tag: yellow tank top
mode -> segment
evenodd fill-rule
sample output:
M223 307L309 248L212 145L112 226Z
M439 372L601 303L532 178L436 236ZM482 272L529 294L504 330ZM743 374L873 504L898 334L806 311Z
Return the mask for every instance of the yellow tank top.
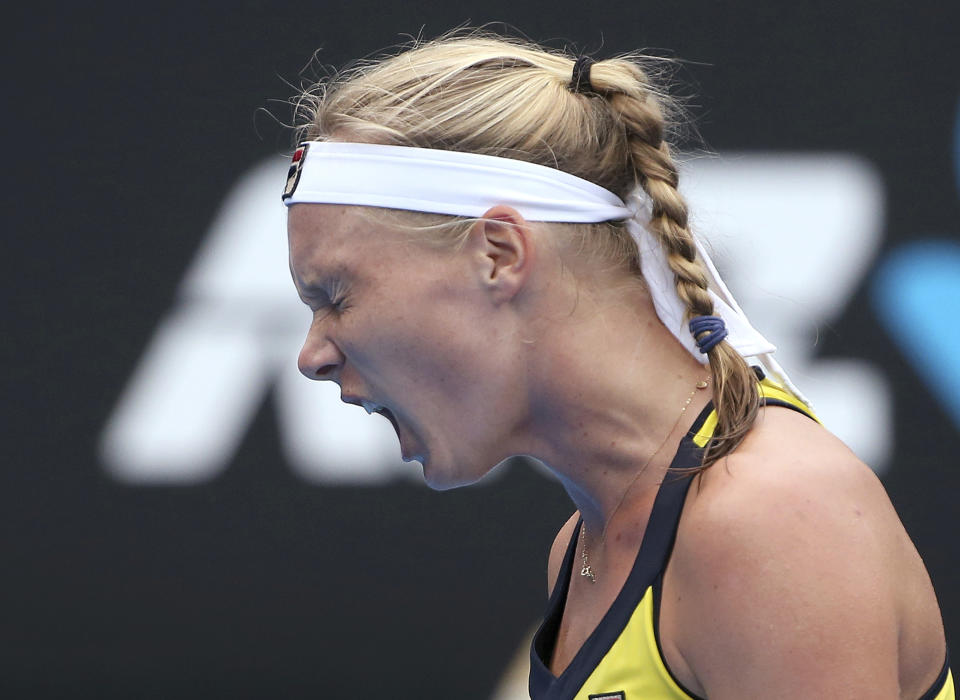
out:
M671 553L686 494L692 478L682 472L673 471L668 473L658 492L635 564L617 598L566 669L556 678L549 669L576 553L578 526L569 545L542 624L533 639L531 650L530 695L533 700L702 700L673 677L663 657L658 636L658 616L663 572ZM703 450L716 428L717 414L708 404L685 436L671 465L672 470L700 466ZM817 419L804 404L773 382L763 379L759 385L765 404L789 407ZM938 679L920 700L955 700L954 687L947 659Z

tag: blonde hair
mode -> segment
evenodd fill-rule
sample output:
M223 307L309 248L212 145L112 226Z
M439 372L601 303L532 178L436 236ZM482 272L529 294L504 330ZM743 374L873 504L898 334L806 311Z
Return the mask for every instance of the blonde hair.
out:
M650 198L652 216L647 228L659 238L675 277L676 289L689 318L713 314L713 305L688 221L687 205L677 189L678 171L667 140L674 103L653 84L658 64L635 54L596 62L591 66L589 92L570 90L575 57L527 42L476 31L452 33L428 42L420 42L396 55L357 65L305 91L298 100L298 140L343 140L470 152L517 159L553 167L595 183L624 198L639 184ZM725 340L708 352L718 419L716 434L704 454L704 469L738 446L756 419L759 402L756 375ZM640 276L637 246L620 223L562 225L584 254L612 262ZM421 214L417 220L453 240L463 240L463 221Z

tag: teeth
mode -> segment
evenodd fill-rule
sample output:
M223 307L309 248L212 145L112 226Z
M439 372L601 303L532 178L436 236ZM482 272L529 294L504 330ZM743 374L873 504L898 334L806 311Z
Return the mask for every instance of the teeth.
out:
M365 400L361 402L364 409L370 414L374 413L381 410L381 406L375 403Z

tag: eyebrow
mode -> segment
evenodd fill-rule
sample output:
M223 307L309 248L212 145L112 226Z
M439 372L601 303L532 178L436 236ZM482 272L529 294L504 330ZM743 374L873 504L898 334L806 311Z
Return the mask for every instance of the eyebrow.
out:
M288 266L294 286L302 302L307 303L307 299L315 296L315 293L319 288L316 280L308 283L300 280L291 261Z

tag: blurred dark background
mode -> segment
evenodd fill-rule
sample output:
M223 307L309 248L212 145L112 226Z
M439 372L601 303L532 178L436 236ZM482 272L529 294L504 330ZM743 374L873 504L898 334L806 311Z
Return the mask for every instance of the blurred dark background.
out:
M8 15L4 34L5 110L3 330L4 462L0 484L3 613L0 619L0 693L5 697L433 697L490 698L521 642L544 608L546 549L571 508L561 488L525 462L508 465L488 484L435 494L398 469L395 477L352 481L349 474L293 469L274 374L260 372L234 447L213 467L164 476L106 457L109 424L164 322L190 298L182 283L229 194L245 174L272 157L282 176L291 136L279 123L292 117L287 101L316 49L318 63L338 66L422 33L428 38L460 24L505 21L537 40L603 57L642 47L685 59L679 74L706 147L721 153L846 153L879 172L883 195L879 249L814 351L817 358L844 357L870 363L885 379L892 397L892 424L878 426L892 446L881 475L935 582L953 649L960 649L960 545L957 536L960 364L955 355L960 297L960 186L958 182L959 6L955 3L839 2L492 2L471 6L426 2L245 2L21 5ZM255 380L215 352L195 369L237 386ZM222 309L225 319L247 313L240 297ZM920 270L924 260L939 264L934 285Z

